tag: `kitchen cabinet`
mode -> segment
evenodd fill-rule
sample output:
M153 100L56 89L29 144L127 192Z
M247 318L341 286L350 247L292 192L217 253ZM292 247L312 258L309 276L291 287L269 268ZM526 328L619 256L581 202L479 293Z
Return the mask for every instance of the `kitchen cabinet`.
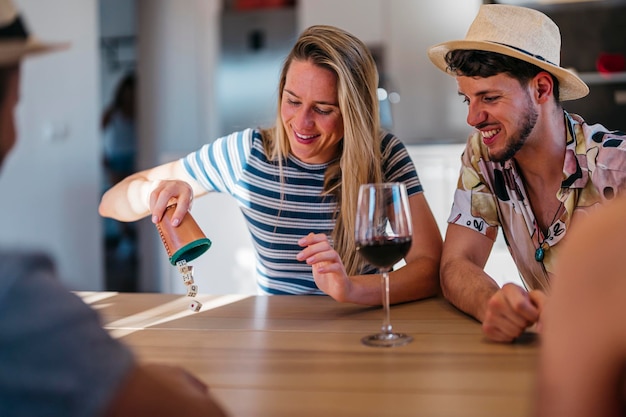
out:
M578 74L590 87L590 95L578 100L563 102L564 109L579 114L589 123L599 123L611 130L626 130L626 120L623 116L626 112L626 72L606 73L597 72L599 59L606 54L626 55L626 38L622 29L626 16L626 2L622 0L609 1L587 2L575 4L548 5L535 7L554 19L560 29L562 40L561 65L576 70Z

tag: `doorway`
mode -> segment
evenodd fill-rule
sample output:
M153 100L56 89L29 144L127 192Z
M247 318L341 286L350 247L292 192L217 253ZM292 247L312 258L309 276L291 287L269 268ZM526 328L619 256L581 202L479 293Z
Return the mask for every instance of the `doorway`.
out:
M137 89L136 64L136 5L134 0L99 0L101 72L101 107L102 193L126 176L136 171L137 138L136 119L136 93ZM105 289L111 291L134 292L138 290L138 258L136 225L103 218Z

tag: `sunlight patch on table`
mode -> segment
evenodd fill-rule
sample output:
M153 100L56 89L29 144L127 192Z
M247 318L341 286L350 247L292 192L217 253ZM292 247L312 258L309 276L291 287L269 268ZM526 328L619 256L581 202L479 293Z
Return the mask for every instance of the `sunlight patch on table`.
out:
M249 297L249 295L226 295L220 296L199 294L194 298L202 303L202 307L200 312L195 312L188 309L188 305L191 299L185 296L169 302L109 323L104 326L113 336L117 338L122 337L137 331L199 313L233 303Z

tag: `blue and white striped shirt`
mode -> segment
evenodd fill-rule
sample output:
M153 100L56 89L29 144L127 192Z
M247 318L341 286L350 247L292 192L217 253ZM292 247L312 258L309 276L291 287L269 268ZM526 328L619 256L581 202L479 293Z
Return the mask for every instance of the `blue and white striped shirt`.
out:
M336 201L332 196L322 196L325 171L329 164L308 164L290 156L283 165L283 178L281 182L278 163L267 159L264 152L261 133L254 129L247 129L218 139L181 159L188 173L209 191L224 192L235 197L245 218L257 256L257 283L265 294L323 294L314 283L311 266L297 260L295 255L303 249L297 244L299 239L310 233L324 233L330 236L335 224ZM409 196L423 191L415 167L403 144L393 135L387 134L382 142L382 161L384 181L405 182Z

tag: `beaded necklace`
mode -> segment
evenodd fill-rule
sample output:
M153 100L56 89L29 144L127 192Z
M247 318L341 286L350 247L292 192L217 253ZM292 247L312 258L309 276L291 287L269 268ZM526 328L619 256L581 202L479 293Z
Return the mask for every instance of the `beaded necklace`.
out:
M543 233L543 239L539 242L539 246L535 252L535 260L538 262L542 262L544 258L545 252L549 247L549 244L546 243L546 240L551 237L550 228L554 223L558 216L565 202L561 201L556 211L552 220L549 224L545 233ZM537 222L537 229L539 233L539 226Z

